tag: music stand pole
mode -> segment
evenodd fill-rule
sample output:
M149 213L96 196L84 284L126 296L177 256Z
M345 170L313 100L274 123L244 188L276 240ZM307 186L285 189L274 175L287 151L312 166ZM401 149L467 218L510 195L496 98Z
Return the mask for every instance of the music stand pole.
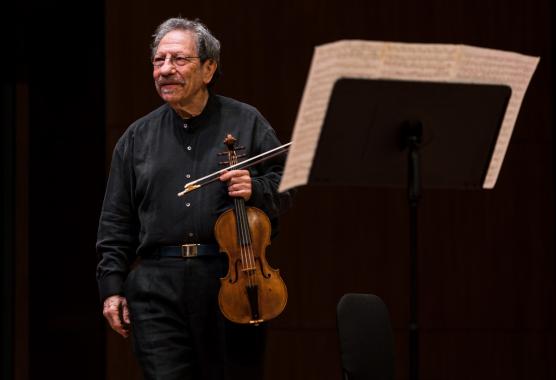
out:
M419 154L419 147L421 142L422 132L422 124L419 122L406 122L403 128L403 142L408 151L408 165L407 190L409 210L409 237L410 273L410 305L409 328L409 380L418 380L419 366L418 311L418 284L417 273L418 269L417 250L417 240L418 226L417 218L418 206L421 195L421 186Z

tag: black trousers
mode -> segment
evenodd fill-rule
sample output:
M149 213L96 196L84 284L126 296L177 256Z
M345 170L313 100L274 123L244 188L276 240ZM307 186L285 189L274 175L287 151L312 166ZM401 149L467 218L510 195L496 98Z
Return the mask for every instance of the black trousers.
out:
M226 259L219 257L196 257L187 259L177 258L145 259L129 274L125 284L125 293L130 311L133 346L135 354L143 370L145 380L185 380L262 379L262 363L265 337L264 326L243 326L226 321L219 310L217 297L220 284L219 278L225 276L227 269Z

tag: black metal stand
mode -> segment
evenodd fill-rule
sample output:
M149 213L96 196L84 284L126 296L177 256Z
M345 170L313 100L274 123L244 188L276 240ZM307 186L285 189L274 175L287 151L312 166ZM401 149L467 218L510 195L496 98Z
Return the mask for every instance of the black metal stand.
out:
M404 146L408 149L408 166L407 189L409 212L409 230L410 278L410 297L409 301L410 305L409 328L409 380L417 380L419 373L419 342L418 319L418 284L417 235L418 231L417 226L417 220L418 204L421 197L421 178L419 156L419 151L422 135L422 124L419 122L408 122L404 125L402 133Z
M409 379L417 380L419 373L418 278L417 214L422 188L467 189L478 189L482 188L511 92L508 86L479 84L343 78L335 83L308 181L312 184L327 184L381 187L407 188L409 211L410 292L409 297ZM400 141L407 150L407 160L403 160L406 153L400 149ZM338 159L337 148L342 148L342 159ZM427 128L423 136L423 124ZM407 122L416 119L420 122Z

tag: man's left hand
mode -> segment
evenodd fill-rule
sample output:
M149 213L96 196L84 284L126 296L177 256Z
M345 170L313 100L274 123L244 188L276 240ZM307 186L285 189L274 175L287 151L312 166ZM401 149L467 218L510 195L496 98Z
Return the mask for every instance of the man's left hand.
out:
M220 180L228 183L228 194L232 197L242 197L247 201L251 197L252 191L252 184L250 174L248 170L232 170L222 174L219 178Z

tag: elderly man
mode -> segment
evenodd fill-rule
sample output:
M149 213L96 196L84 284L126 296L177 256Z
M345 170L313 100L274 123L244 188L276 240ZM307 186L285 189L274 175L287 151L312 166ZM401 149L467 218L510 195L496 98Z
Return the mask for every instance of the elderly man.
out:
M227 262L216 246L213 229L216 218L233 204L233 197L243 197L247 203L263 210L270 216L275 234L278 214L290 205L290 193L278 194L277 188L282 172L282 162L263 162L251 170L231 170L221 176L219 182L187 195L186 200L175 196L184 183L220 169L217 154L226 149L222 142L227 133L233 134L251 157L280 145L274 131L256 109L243 103L212 93L209 89L219 72L220 43L201 22L174 17L161 24L154 35L152 50L153 77L156 89L165 104L133 123L120 138L115 148L99 225L97 248L100 257L97 272L100 296L104 303L103 313L112 328L124 337L132 336L134 351L147 379L226 379L235 369L247 367L247 373L259 363L245 358L260 357L260 350L245 351L242 346L261 347L261 339L252 326L245 326L243 331L224 321L218 308L217 297L220 279L227 272ZM182 244L197 244L192 257L182 257Z

